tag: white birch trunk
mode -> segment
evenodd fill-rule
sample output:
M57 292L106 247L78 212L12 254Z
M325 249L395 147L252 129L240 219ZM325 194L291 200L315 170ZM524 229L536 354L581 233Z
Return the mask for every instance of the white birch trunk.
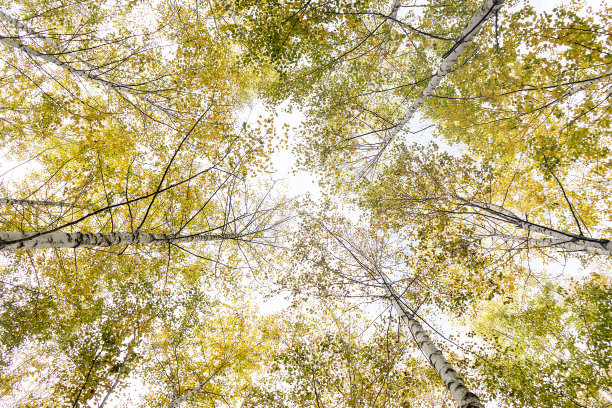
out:
M389 18L387 21L387 25L391 28L393 24L397 18L397 16L399 9L401 5L401 0L394 0L391 9L389 16Z
M454 369L442 353L431 340L417 319L414 318L413 314L408 312L399 301L399 296L392 287L389 278L381 271L378 272L383 280L387 293L391 300L393 306L400 317L408 327L415 339L419 348L425 355L428 360L438 373L445 385L460 408L484 408L484 406L478 397L467 388L463 380Z
M504 208L498 205L490 203L460 199L462 201L467 205L471 207L481 209L495 216L499 216L509 223L519 228L529 231L538 233L560 239L580 238L580 236L575 234L558 231L554 229L538 225L524 220L515 214Z
M29 46L20 43L10 38L4 37L0 37L0 42L11 47L19 50L32 57L38 58L44 61L55 65L79 77L97 82L109 88L127 92L134 95L136 93L128 87L113 83L102 78L94 74L89 70L83 70L75 68L69 64L50 54L43 53Z
M589 238L572 233L561 231L536 224L530 222L522 219L518 216L500 206L489 203L459 199L467 205L472 207L481 209L495 216L499 216L511 224L523 230L549 236L544 238L532 237L522 237L506 234L502 234L495 232L495 235L508 240L525 242L529 244L541 247L550 247L564 249L571 251L580 251L593 254L606 255L612 255L612 241L605 239L597 239Z
M598 392L602 398L606 400L609 405L612 405L612 394L609 390L605 389L599 389Z
M0 199L0 205L25 206L36 206L59 207L76 208L83 209L88 207L79 206L68 203L42 200L36 200L14 199Z
M63 47L51 39L45 36L33 29L27 26L18 20L11 16L1 11L0 12L0 19L8 23L17 29L25 32L29 34L34 37L38 38L46 44L59 52L63 53L65 51Z
M582 239L569 239L566 237L565 239L547 238L541 238L523 237L507 234L497 234L498 237L511 241L520 242L537 247L554 248L577 252L585 252L590 254L605 255L612 255L612 243L606 240L599 240L605 242L595 242Z
M60 232L45 233L5 231L0 233L0 250L34 249L57 248L79 248L108 247L118 245L145 244L159 242L170 242L174 243L185 242L199 242L240 239L241 235L229 233L223 234L199 234L178 236L170 234L158 234L137 232L95 233L86 233L76 232L72 233Z
M505 0L486 0L474 15L459 37L459 39L449 54L444 58L428 84L417 99L412 103L406 112L400 119L393 129L388 132L384 137L381 150L385 149L408 122L425 101L433 92L438 86L442 80L451 70L454 64L474 38L485 21L491 16L498 12Z
M62 68L75 75L98 83L108 88L121 93L126 93L136 97L149 104L163 111L168 115L173 116L172 110L153 101L144 95L135 91L130 87L122 85L109 81L98 75L92 73L92 70L85 70L77 69L53 55L40 52L33 48L18 42L10 38L0 36L0 42L11 47L18 49L32 57L38 58ZM0 11L0 19L10 24L17 29L22 30L39 39L59 53L70 53L61 46L51 39L41 34L35 30L25 25L18 20L5 13ZM93 67L85 62L83 62L91 68Z
M605 73L601 76L601 77L582 82L579 84L574 86L564 94L564 97L569 97L588 88L602 79L611 75L612 75L612 68ZM610 94L610 92L608 92L608 97Z
M170 402L168 408L179 408L180 404L188 400L201 391L211 379L219 373L224 366L221 366L215 370L212 374L203 381L194 389L176 398Z

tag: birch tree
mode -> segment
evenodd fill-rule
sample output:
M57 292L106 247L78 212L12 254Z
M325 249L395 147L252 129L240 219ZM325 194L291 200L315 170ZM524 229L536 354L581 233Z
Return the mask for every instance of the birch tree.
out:
M479 51L461 71L449 75L447 85L441 87L428 107L426 115L439 123L436 133L445 139L465 143L473 153L496 162L500 166L534 165L545 175L551 169L561 173L569 171L584 182L606 176L609 139L609 123L610 67L610 44L607 30L610 14L609 5L602 4L597 10L589 10L585 7L569 4L546 13L538 13L527 5L516 13L500 19L495 27L487 26L483 34L489 36L496 34L496 40L481 44ZM589 183L592 190L598 186Z
M157 356L152 342L160 327L179 319L195 326L204 336L209 328L201 315L213 298L203 292L214 292L240 303L240 284L246 270L265 272L261 259L273 255L275 243L267 239L276 227L284 203L265 199L270 191L265 186L255 192L245 179L265 168L266 147L274 133L265 127L250 129L237 122L238 112L252 90L250 70L236 67L236 48L212 28L215 18L214 7L203 9L196 4L146 3L113 6L104 3L68 4L56 8L36 2L19 2L1 8L2 106L0 122L4 156L19 163L16 171L4 173L1 219L3 258L1 275L5 302L1 310L2 362L2 403L59 406L111 405L132 381L143 379L143 362ZM211 397L208 386L220 384L218 377L199 388L171 390L169 403ZM233 370L249 358L248 348L233 360ZM181 354L190 355L198 345L183 342ZM168 391L157 377L150 387ZM227 384L239 384L228 368ZM271 245L264 254L251 245ZM206 369L200 359L198 375Z
M29 19L18 14L32 12L25 4L0 14L7 34L3 36L9 63L2 65L7 77L14 76L18 80L11 84L7 106L17 106L24 100L12 97L18 92L32 95L34 112L26 105L10 110L5 122L9 149L16 153L12 158L35 162L37 166L20 185L6 186L18 202L47 202L72 201L75 205L58 214L42 214L41 210L9 211L4 218L2 245L4 249L31 248L91 247L154 242L183 242L240 239L262 232L252 213L229 214L237 209L236 186L249 170L256 172L265 167L261 159L266 148L259 130L249 130L233 122L241 99L249 91L236 86L236 80L249 80L246 68L237 77L232 67L232 51L221 37L197 34L198 28L214 22L215 8L200 9L190 3L179 7L163 3L147 17L154 20L169 17L154 30L112 18L114 10L95 3L82 10L77 5ZM178 49L174 55L163 55L159 42L174 34ZM129 7L121 12L128 22L139 10ZM208 64L213 58L220 71L198 69ZM106 23L123 35L110 34L105 38ZM199 219L206 223L195 234L191 228ZM262 215L260 203L240 204L254 207ZM213 212L222 217L214 221L208 218ZM207 20L199 21L200 12ZM100 86L108 92L100 94Z
M151 391L144 398L144 406L166 406L170 408L200 404L229 403L240 399L244 391L254 380L251 376L257 375L261 367L269 361L270 347L274 345L279 335L274 318L259 319L243 305L238 308L226 310L222 307L218 308L216 317L210 314L210 318L201 325L193 326L188 321L170 323L152 339L154 352L140 369Z
M420 305L427 304L428 299L434 292L433 288L421 287L425 271L410 272L403 268L402 250L390 251L380 236L373 230L352 228L351 224L334 215L328 215L305 223L305 235L313 237L297 244L297 251L300 261L307 260L310 270L303 278L299 275L296 291L303 291L311 287L315 296L327 297L342 296L358 299L385 299L385 308L391 307L416 343L417 348L431 365L457 405L463 407L483 407L481 400L469 389L439 348L429 337L418 319L424 319L423 314L417 312L418 307L411 308L405 303L410 299L416 299ZM401 297L398 293L385 270L392 271L401 282L410 282Z
M5 198L0 200L0 205L21 206L34 206L57 207L72 207L75 205L65 202L58 202L42 200L29 200L15 199ZM80 209L81 207L76 206Z
M145 196L109 205L95 211L79 214L71 221L58 223L45 230L28 232L20 231L0 231L0 250L58 248L92 248L139 244L162 243L177 245L181 243L196 242L224 241L246 242L263 237L266 233L271 232L281 220L277 217L282 209L283 203L270 207L260 201L251 202L244 198L249 196L248 190L240 192L240 182L230 173L208 197L202 197L196 192L190 192L188 185L185 194L190 201L202 200L202 205L189 213L185 213L178 219L166 223L174 232L165 233L145 232L141 230L145 225L151 225L151 218L159 205L176 206L175 201L179 196L175 190L186 180L161 188L167 172L172 163L169 163L157 189ZM63 232L66 228L83 227L94 217L108 212L111 232ZM137 207L131 205L147 198L148 203L140 220L133 217ZM115 232L114 222L129 223L131 232ZM120 214L129 219L120 220Z
M297 317L283 322L284 335L279 347L272 353L271 369L248 390L244 406L251 407L265 406L274 407L292 406L299 407L335 405L341 407L361 406L366 407L384 407L403 406L426 407L435 404L439 406L453 406L447 395L438 388L437 373L410 352L412 339L406 338L406 334L396 330L396 320L386 318L373 324L345 303L337 300L325 303L335 307L312 314L307 320ZM371 325L367 334L361 333L364 325ZM285 386L279 387L280 381Z
M134 380L147 385L139 403L156 406L235 404L400 406L425 402L476 408L498 395L494 382L509 385L502 393L508 405L603 401L594 394L608 391L602 374L588 391L571 389L560 398L519 392L513 377L474 363L464 352L484 352L505 369L537 348L528 329L504 333L525 338L513 343L486 338L495 325L491 316L478 329L489 349L451 339L434 322L441 315L464 326L488 305L499 313L519 295L538 290L529 262L534 253L543 264L559 252L610 256L608 151L610 58L609 9L587 18L569 6L538 16L530 7L500 0L417 3L386 0L334 1L129 2L47 3L27 0L0 5L0 137L6 158L19 164L3 175L0 217L1 280L4 300L0 313L1 402L59 406L112 405ZM270 117L253 126L244 123L244 110L255 97L272 110L286 102L307 118L297 129L299 165L319 173L330 190L322 214L304 216L278 235L288 204L252 179L268 170L274 148L284 142ZM260 299L252 287L262 280L294 295L293 301L313 322L290 321L285 327L239 306ZM460 142L467 155L457 157L405 143L429 129L447 142ZM365 226L355 228L333 209L355 204ZM586 291L597 301L583 304L606 313L601 281ZM541 360L542 372L527 378L554 375L561 359ZM361 314L358 327L363 336L344 330L351 313ZM307 308L324 308L339 330ZM586 326L608 323L585 311ZM586 365L606 370L605 357ZM293 252L282 253L288 237L293 237ZM405 329L391 345L391 328ZM367 319L374 310L389 318ZM285 390L273 389L274 381L284 381ZM495 352L501 346L513 348L511 354ZM431 368L415 361L422 353ZM546 317L533 303L527 310ZM317 210L307 201L301 209Z
M4 303L0 319L2 343L2 374L4 382L0 400L7 405L19 403L42 406L83 406L92 401L100 401L108 390L119 391L133 375L136 363L143 354L143 349L156 321L167 316L168 308L174 308L183 301L193 301L198 298L177 290L174 301L153 283L144 279L146 268L150 268L148 277L159 272L160 263L150 259L140 270L134 271L127 261L120 263L90 257L85 259L32 259L29 270L12 263L16 270L2 270L3 292ZM83 260L83 266L72 269L65 264L67 260L77 265ZM121 275L127 280L113 284ZM57 268L51 274L45 266ZM28 275L27 271L37 275L35 279Z
M469 2L460 5L446 3L434 6L402 6L390 1L384 2L369 1L347 4L331 2L321 3L304 2L282 8L278 14L271 13L268 3L259 7L247 2L240 5L257 17L244 17L256 40L245 45L255 60L262 60L278 73L279 81L272 82L267 92L272 102L290 97L308 117L301 129L303 145L301 149L305 166L315 169L322 165L329 174L336 174L335 166L342 165L359 173L367 173L398 134L409 131L405 126L438 86L455 64L463 64L479 31L502 7L503 1Z
M366 196L374 212L399 228L424 222L435 223L441 219L468 227L468 239L474 243L488 240L507 242L510 248L532 247L553 248L564 251L604 255L610 255L609 240L605 237L609 230L604 225L598 226L596 222L605 218L605 201L577 194L562 183L556 173L552 173L550 180L530 180L530 173L522 173L522 187L508 184L508 176L497 177L501 172L486 164L480 165L466 157L454 157L447 153L441 153L435 148L412 149L404 147L398 150L398 159L381 173L381 178L370 186ZM602 208L602 214L592 214L594 208ZM519 209L524 214L518 215L511 207ZM599 231L603 236L593 236L594 231ZM587 226L585 219L591 221ZM556 223L549 221L556 218Z
M151 7L147 16L151 23L147 26L133 22L133 17L141 11L134 5L120 10L95 3L69 6L47 12L36 10L36 4L24 3L3 11L3 38L18 44L4 44L2 50L6 63L2 64L3 87L2 136L7 157L21 164L16 171L30 170L25 184L11 187L9 198L45 201L75 201L76 205L93 208L110 205L109 196L126 195L126 179L131 181L132 192L138 195L139 186L153 189L155 172L169 162L178 145L183 145L174 162L187 172L213 165L244 162L246 151L253 169L264 166L261 160L267 144L258 132L248 131L235 122L237 111L250 92L248 67L238 74L232 49L224 38L209 30L200 28L214 23L215 9L199 9L190 3L178 8L166 3ZM164 53L163 41L169 41L169 48L176 46L176 53ZM180 143L191 128L189 140ZM213 64L217 69L198 69ZM52 191L55 197L44 196Z
M95 258L78 258L85 265L75 273L63 263L54 264L59 271L55 276L43 271L40 260L36 262L40 272L38 285L24 278L19 285L6 286L3 295L5 302L0 318L0 335L2 339L3 385L0 401L7 404L18 402L41 406L85 406L93 404L111 406L131 400L141 406L158 406L162 403L184 406L181 401L203 401L235 398L248 381L249 375L265 362L265 347L269 347L276 335L271 321L262 321L260 327L248 304L248 294L235 290L232 296L236 303L231 306L225 305L210 292L228 276L218 271L216 278L201 276L202 270L212 270L205 262L182 269L165 267L166 260L152 257L138 269L126 260L119 264L102 256ZM182 261L180 250L170 254L175 261ZM142 385L136 390L129 391L134 380ZM137 258L129 253L125 258ZM132 398L138 391L138 401Z

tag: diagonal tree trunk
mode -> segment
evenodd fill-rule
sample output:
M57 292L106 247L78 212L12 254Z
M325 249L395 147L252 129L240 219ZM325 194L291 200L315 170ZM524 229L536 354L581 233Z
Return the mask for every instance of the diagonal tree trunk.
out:
M75 205L70 203L44 200L38 200L16 199L10 199L6 198L4 199L0 199L0 205L25 206L38 206L55 207L70 208L87 209L87 207Z
M174 116L175 112L171 109L156 102L139 92L135 91L133 87L120 84L105 79L103 76L95 74L91 71L96 68L90 64L82 62L88 66L87 70L75 68L69 63L63 61L55 55L41 52L27 45L21 43L12 38L8 37L0 36L0 42L17 49L32 57L39 58L46 62L51 63L79 77L93 81L102 85L107 88L123 94L129 94L162 111L170 116ZM52 39L29 27L24 24L17 19L1 11L0 12L0 20L7 22L18 30L24 31L33 37L39 39L48 46L57 51L58 54L66 54L71 53Z
M198 384L198 386L190 391L183 394L172 400L167 408L179 408L180 404L190 399L204 388L226 365L223 365L219 367L211 374L208 377Z
M225 240L239 240L252 234L241 234L233 233L211 234L207 233L187 235L160 234L136 232L132 233L128 232L103 233L59 232L46 233L4 231L0 233L0 250L34 249L55 248L82 248L105 247L120 245L143 244L162 242L172 243L187 242L201 242Z
M491 232L498 237L514 241L519 241L542 247L550 247L564 249L571 251L578 251L603 255L612 255L612 242L607 239L592 238L540 225L526 220L499 205L459 198L465 205L477 209L481 210L486 214L480 214L485 217L489 216L496 221L502 221L529 232L534 232L539 234L549 236L544 238L532 237L523 237L507 234L503 234L495 230Z
M13 39L13 38L0 36L0 42L11 47L19 50L32 57L38 58L44 61L55 65L73 74L82 78L94 81L114 90L127 92L131 94L136 94L130 87L109 81L91 72L91 70L85 70L76 68L68 63L63 61L54 55L41 52L27 45L21 43Z
M392 287L392 283L388 277L377 264L377 261L364 261L337 235L324 226L326 230L371 277L377 281L381 278L383 285L392 305L402 320L408 327L416 342L418 347L423 353L432 366L437 372L454 399L460 408L485 408L477 395L469 390L462 379L447 360L442 352L431 340L419 322L414 316L413 312L407 310L400 297ZM367 264L371 262L371 266Z
M612 75L612 68L602 75L598 77L587 80L575 85L564 94L563 98L569 97L577 93L585 90L594 84L607 77ZM610 92L608 92L607 97L610 97Z
M43 35L42 33L27 26L17 19L1 11L0 12L0 19L11 25L17 29L23 31L27 33L33 37L37 38L45 43L45 44L61 53L65 52L64 48L53 40L48 37Z
M459 39L443 59L440 65L426 87L419 96L408 108L405 114L401 117L397 123L384 137L379 154L386 148L410 120L414 114L422 105L438 86L444 77L451 71L452 67L475 37L485 21L490 17L498 12L505 0L486 0L473 16L468 24L460 35Z
M484 408L484 406L478 397L468 389L463 380L454 369L445 357L441 350L439 350L429 337L418 320L414 317L414 313L408 311L401 301L399 296L392 287L391 282L386 274L378 269L378 274L383 279L384 286L394 308L402 320L408 327L420 349L437 372L454 399L461 408Z

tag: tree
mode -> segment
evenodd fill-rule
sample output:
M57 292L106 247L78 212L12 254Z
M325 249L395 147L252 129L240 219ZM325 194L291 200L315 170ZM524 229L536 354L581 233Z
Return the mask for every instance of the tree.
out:
M342 163L354 170L368 173L386 148L430 95L468 48L485 21L500 11L503 1L488 1L477 5L473 2L464 2L459 6L451 3L415 9L408 5L401 19L389 19L389 13L397 15L399 6L394 2L362 1L348 5L341 2L299 2L277 7L275 2L256 3L240 2L232 10L243 9L247 11L246 24L255 40L248 43L249 57L274 67L280 79L271 84L267 93L272 103L290 97L306 114L302 151L304 164L312 168L322 165L332 174L335 164ZM438 62L435 54L423 52L433 41L434 47L452 45Z
M304 291L304 280L315 288L322 287L319 296L341 296L344 292L346 296L378 299L383 296L389 302L401 320L407 327L422 354L435 370L457 404L461 407L483 407L482 402L465 384L439 348L429 337L418 320L424 317L417 315L417 307L410 307L394 287L386 271L400 277L399 281L408 281L408 288L401 293L407 293L420 279L421 270L413 273L402 271L402 260L396 261L401 255L388 248L383 237L377 237L376 231L352 228L350 224L338 216L332 216L304 222L304 229L297 244L300 262L308 262L307 271L298 282L298 286ZM340 287L340 291L324 284L323 279L329 279ZM416 296L423 299L430 294L425 290L421 292L416 288ZM349 286L358 286L357 290L351 290ZM382 290L384 295L375 292ZM359 237L368 237L365 241Z
M167 34L162 28L142 35L125 34L127 28L113 18L109 20L102 5L92 3L88 18L68 8L58 15L55 10L38 17L44 23L57 25L50 29L39 30L4 12L0 17L8 24L4 28L15 35L2 37L5 44L13 49L11 63L4 66L8 72L15 71L28 80L27 69L42 78L27 89L50 103L51 111L46 114L54 125L39 130L32 122L33 115L21 115L19 110L7 123L7 134L15 134L26 149L24 155L33 154L21 138L24 134L38 142L42 131L49 144L39 160L43 168L37 176L30 174L30 180L42 184L21 186L22 191L61 190L70 197L59 200L26 200L21 202L74 202L73 208L89 208L88 212L71 211L58 219L44 217L30 212L26 218L13 214L7 216L2 239L4 249L51 247L106 246L155 241L159 242L222 239L240 239L262 232L241 230L258 224L252 214L240 214L231 219L228 212L235 212L237 179L244 176L251 163L255 169L262 150L258 146L244 148L243 142L252 143L251 133L243 129L236 135L229 122L234 113L222 105L232 104L237 97L230 89L235 77L207 71L208 78L176 73L174 88L155 89L169 80L168 75L156 73L177 68L176 64L190 54L192 46L180 41L176 56L164 59L154 41ZM181 19L181 25L165 29L189 32L192 14L201 10L177 9L164 4L157 12ZM62 229L93 219L110 226L96 235L86 235L88 226L80 233L58 233ZM121 95L117 101L112 94L99 98L83 95L70 102L66 101L98 84ZM102 41L95 34L105 22L118 25L116 30L124 35ZM159 108L159 103L150 101L152 96L166 98L162 111L167 115L170 108L172 123L162 122L149 108ZM185 85L197 86L206 80L215 81L215 86L199 99L186 95L195 90ZM56 143L73 131L77 132L74 149L57 149ZM228 194L216 226L210 218L219 197ZM39 91L49 82L60 85L57 95ZM99 146L101 125L107 132L112 144ZM195 234L187 228L204 218L207 225ZM140 81L116 76L144 73L150 77ZM190 60L190 64L203 64L199 49ZM105 57L117 59L111 63L97 64L90 62ZM145 107L138 106L125 95L145 101ZM195 182L210 184L207 188L194 189L191 184ZM129 223L130 229L117 232L117 225ZM155 231L163 221L171 231ZM195 111L191 105L180 106L188 100L199 105ZM150 168L160 166L165 160L166 166L158 173ZM210 42L209 52L224 45ZM219 137L224 134L230 143L219 143ZM165 221L152 217L161 210ZM65 33L55 34L58 25L66 29ZM91 26L92 31L81 35L84 26ZM127 14L138 11L130 7L121 12ZM75 76L88 82L74 84ZM168 148L174 138L177 142L174 150ZM74 172L85 173L86 178L75 177ZM134 219L140 211L144 211L141 221ZM192 70L183 63L180 70ZM23 85L23 81L17 81L13 88ZM127 110L127 114L118 115L118 110ZM20 198L10 198L11 202L19 202ZM62 222L69 215L71 222ZM140 127L134 120L143 122ZM188 130L181 129L188 123Z
M248 242L259 237L264 233L272 230L275 225L274 216L281 209L280 205L274 208L261 208L261 203L254 204L255 212L236 213L236 209L232 203L236 198L229 195L227 213L223 215L224 219L217 225L209 226L207 230L193 233L180 234L181 230L185 229L187 223L181 226L178 233L153 233L141 232L137 229L130 232L87 233L79 232L59 232L63 228L76 224L100 212L108 210L106 208L85 215L70 223L56 227L49 231L33 232L18 232L10 231L0 232L0 249L9 250L26 249L63 248L101 248L114 246L138 244L161 243L175 244L190 242L229 241L239 241ZM206 206L215 197L210 197L202 208L189 218L190 223ZM111 208L131 204L127 203L114 204ZM230 219L230 214L235 217Z
M588 213L592 206L603 204L593 202L590 197L573 196L571 200L556 175L549 181L534 181L534 186L529 186L527 177L523 176L524 183L519 191L507 184L507 178L498 176L489 163L480 164L467 156L456 157L444 152L439 152L436 146L425 148L400 146L397 150L395 161L386 166L375 183L367 186L364 202L372 208L376 215L382 216L398 229L421 223L438 224L443 219L443 225L456 224L467 226L467 239L476 244L496 246L499 241L506 241L512 250L521 249L515 244L523 244L527 247L554 248L567 251L606 255L611 255L609 240L585 235L596 228L593 224L588 230L581 214ZM557 195L559 201L565 201L561 207L558 202L551 206L543 197L547 192L549 196ZM572 232L560 227L546 225L552 217L560 224L578 231ZM526 214L522 217L510 210L512 205ZM607 233L607 229L601 228L602 233Z
M425 113L441 125L436 128L437 133L448 140L464 142L475 155L494 161L499 166L536 167L543 174L571 172L572 167L581 169L579 182L588 182L590 178L606 177L609 137L608 125L610 66L609 39L606 33L610 11L608 6L602 4L601 10L588 12L578 5L571 5L555 8L551 13L537 14L533 8L527 6L513 14L499 20L495 28L496 40L481 44L478 52L462 70L449 75L447 84L441 87ZM494 31L489 27L483 35L492 36Z
M41 285L33 287L26 279L20 284L6 285L3 295L3 311L0 317L0 335L2 346L3 401L41 406L75 406L100 405L105 401L111 406L130 399L130 395L120 395L134 380L143 384L139 391L142 406L157 406L163 401L180 405L180 401L233 398L247 382L249 374L266 361L264 351L275 335L271 319L258 321L247 310L248 294L242 295L235 289L231 300L243 310L224 305L211 291L231 276L206 277L201 275L206 263L189 267L166 269L166 260L152 257L137 270L128 259L119 264L106 256L98 256L95 263L88 257L81 256L84 266L76 271L59 263L56 276L49 276L37 261ZM143 259L127 254L125 258ZM225 290L224 296L230 296L230 290Z
M366 316L361 316L341 301L336 300L325 303L329 307L326 312L311 314L307 320L299 317L283 323L284 336L281 344L273 353L269 371L250 389L245 402L246 407L268 406L272 407L336 406L399 407L453 406L447 396L440 393L437 384L437 373L430 367L422 364L421 359L411 354L411 339L407 339L400 331L395 331L396 320L378 321L369 327L368 333L360 333Z
M0 225L3 254L2 361L2 402L55 406L111 405L131 382L147 377L142 368L157 355L153 342L160 326L171 339L180 337L172 323L187 322L203 336L222 319L221 313L202 317L203 308L213 303L212 291L239 304L248 301L234 283L245 278L245 270L265 271L265 255L252 245L274 245L274 231L284 204L281 200L266 200L267 186L255 193L246 179L266 167L260 160L267 154L268 128L249 129L235 120L250 90L248 70L236 68L232 49L218 32L202 30L216 14L213 6L208 11L193 5L132 3L121 9L103 2L54 6L22 1L2 10L2 112L1 121L3 146L12 159L26 164L25 176L5 182ZM172 397L167 404L210 397L220 383L225 382L228 390L240 382L236 376L217 374L191 390L168 390L159 378L149 377L148 388ZM248 347L231 359L231 369L245 373L253 367ZM149 6L154 25L139 26L132 17L141 12ZM193 342L178 342L186 362L198 345ZM163 42L169 40L175 51L165 54ZM197 359L201 375L206 370ZM180 379L191 383L194 377ZM209 245L190 245L199 241Z
M585 268L604 268L609 260L609 107L610 65L609 6L585 16L578 7L566 6L542 15L516 1L401 2L396 0L179 2L161 1L62 3L25 0L0 5L0 136L4 157L19 164L1 177L0 218L1 279L0 340L3 403L58 406L114 405L177 406L255 405L480 406L489 400L508 405L604 404L608 391L606 281L586 269L584 281L574 283L559 272L554 287L541 283L552 276L552 263L576 255ZM319 173L327 190L321 209L306 200L295 205L303 217L288 216L289 203L261 183L275 148L283 143L273 116L251 125L244 122L245 108L256 98L271 112L287 105L305 115L296 133L299 166ZM262 300L255 284L293 293L292 306L279 315L263 317L249 306ZM410 143L413 135L437 136L448 153ZM132 402L126 394L134 382L144 387ZM532 380L543 380L543 387L523 387ZM442 380L450 395L434 384ZM423 353L431 368L419 363Z
M257 159L263 152L260 136L234 124L235 108L248 90L248 85L236 86L235 79L248 80L248 75L244 70L237 76L223 42L214 42L214 35L184 38L196 23L189 7L178 10L164 4L151 15L167 21L177 18L181 24L156 27L124 26L137 11L133 6L122 10L125 20L114 18L114 11L93 2L85 12L77 6L41 13L30 3L21 6L26 15L29 11L37 17L28 22L28 30L21 29L23 19L3 14L7 20L4 38L30 48L8 48L7 63L3 65L6 97L2 133L6 146L13 154L13 160L33 161L37 164L26 185L13 186L11 198L20 199L29 195L51 192L57 196L52 201L81 201L85 207L96 209L113 204L113 197L146 194L158 188L159 178L172 178L172 172L183 175L182 181L197 173L200 181L216 170L244 173L250 162L255 169ZM177 47L177 53L164 56L158 43L172 36ZM214 60L218 70L198 70L193 67L209 65ZM171 117L155 108L160 103L172 111ZM207 47L194 53L195 39ZM174 165L169 174L163 174L164 163ZM141 103L143 99L159 98L154 104ZM39 53L35 57L23 50L31 49ZM220 181L208 180L215 190ZM57 45L49 50L49 42ZM64 51L58 54L59 45Z
M279 336L274 318L260 319L248 310L228 310L220 304L206 312L209 318L199 323L192 321L176 321L166 326L155 335L153 341L155 353L140 368L147 382L152 382L153 392L144 397L145 406L157 406L161 404L173 408L198 401L204 405L214 405L216 401L227 404L243 398L244 389L248 389L262 366L269 361L269 349Z
M567 289L549 283L538 293L534 293L524 300L517 299L505 304L489 304L483 306L474 323L476 331L481 333L489 346L486 351L487 363L481 360L473 362L482 374L483 381L489 391L507 406L609 406L611 397L610 358L610 282L606 277L594 275L584 283L575 282Z
M33 258L30 266L35 272L36 279L14 263L3 272L3 305L1 318L2 354L2 375L5 379L2 400L10 404L21 401L25 404L44 406L79 406L95 400L100 401L107 391L120 390L134 370L136 363L146 351L146 340L155 326L156 320L164 319L178 305L195 301L198 295L176 292L174 299L150 278L161 275L163 263L151 258L137 270L128 262L138 257L128 255L122 264L103 257L50 258L46 263L39 257ZM71 262L82 267L70 267ZM21 278L14 272L21 272Z

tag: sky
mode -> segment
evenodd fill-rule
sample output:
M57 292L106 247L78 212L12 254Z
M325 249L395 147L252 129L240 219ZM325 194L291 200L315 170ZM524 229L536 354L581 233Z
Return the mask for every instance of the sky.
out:
M567 4L572 2L556 0L530 0L529 3L540 12L545 11L550 11L556 7L562 4ZM593 7L594 9L598 9L606 2L603 0L586 0L582 2L586 5Z

